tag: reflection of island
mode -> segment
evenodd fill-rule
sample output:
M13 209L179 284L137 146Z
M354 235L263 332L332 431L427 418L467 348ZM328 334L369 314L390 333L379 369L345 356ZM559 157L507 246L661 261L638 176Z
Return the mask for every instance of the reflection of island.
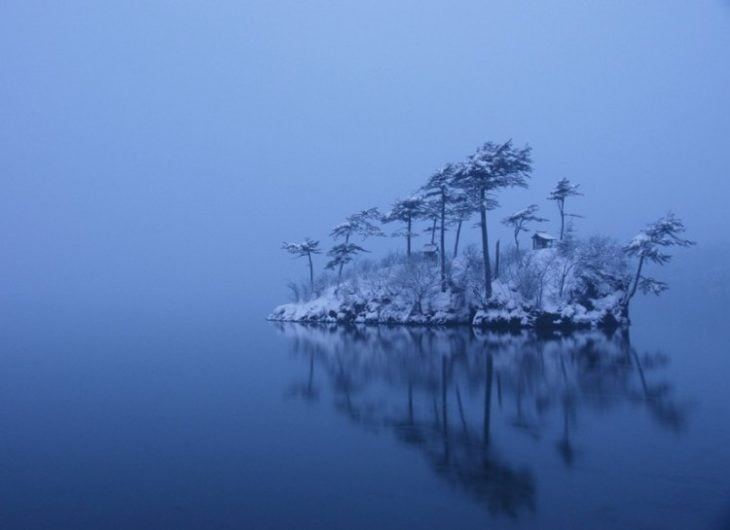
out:
M664 427L680 431L685 425L684 411L672 399L668 382L654 383L650 374L667 362L661 355L639 355L630 345L627 333L604 334L597 331L547 339L528 333L512 335L473 332L463 328L434 329L430 328L275 324L292 342L294 351L307 359L307 381L293 385L290 393L311 401L318 397L314 368L323 369L331 383L336 408L357 424L371 429L392 431L398 440L423 452L436 474L458 489L483 504L492 512L516 517L522 511L535 509L536 484L532 471L506 461L492 441L494 407L512 409L509 427L535 440L543 439L554 418L559 418L561 435L552 441L561 460L570 468L577 454L572 437L580 410L603 410L625 402L642 407Z

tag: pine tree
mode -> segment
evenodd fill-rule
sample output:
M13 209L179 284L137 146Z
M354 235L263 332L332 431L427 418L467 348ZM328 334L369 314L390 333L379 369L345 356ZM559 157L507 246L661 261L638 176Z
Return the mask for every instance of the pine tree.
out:
M344 265L351 262L358 253L369 252L362 247L352 243L341 243L332 247L327 254L331 259L326 265L326 268L332 270L338 269L337 286L339 287L341 280L341 273Z
M527 181L531 173L531 149L528 145L523 148L514 148L510 140L501 145L490 142L484 144L462 164L457 169L454 176L454 183L465 191L477 204L480 217L480 225L482 249L482 257L484 265L484 277L485 297L490 299L492 292L492 278L489 254L487 220L487 211L490 206L494 206L494 202L489 202L489 194L508 187L527 187Z
M450 224L456 224L455 239L454 244L453 257L456 258L458 256L459 246L463 223L467 221L479 208L478 204L474 202L473 198L466 194L461 190L457 188L451 200L451 204L447 212ZM487 209L490 210L497 207L497 203L492 197L487 196Z
M434 203L436 215L435 220L439 222L440 243L439 247L440 263L441 285L442 291L446 292L446 264L445 235L447 219L452 202L457 195L453 187L453 179L456 167L449 163L445 167L433 174L423 188L426 197L431 198ZM432 243L433 243L436 230L435 223L432 229Z
M624 310L628 313L629 303L639 289L645 293L660 294L669 287L665 282L643 275L643 269L647 261L660 265L664 265L670 261L672 256L663 249L674 246L684 247L693 246L695 242L679 237L685 230L684 224L677 216L670 212L665 216L650 224L630 241L623 249L625 254L630 257L638 258L637 266L632 283L623 301Z
M548 219L536 215L539 209L539 207L535 204L533 204L503 219L502 223L507 226L513 228L513 232L516 249L519 253L519 234L524 231L529 231L525 225L529 223L539 223L546 222Z
M567 197L574 196L579 196L583 194L578 191L579 185L574 185L566 178L562 178L557 184L548 197L548 199L556 202L559 212L561 221L560 232L560 240L564 238L565 220L565 216L581 217L574 214L567 214L565 208L565 201Z
M343 239L343 243L336 245L327 254L333 258L328 264L326 268L331 268L329 265L336 261L338 271L337 282L339 286L341 279L343 266L348 263L357 252L366 251L361 247L349 244L352 237L360 237L363 241L369 237L375 237L384 235L378 224L382 217L378 209L374 207L348 216L344 222L337 226L331 231L330 235L334 240Z
M322 252L319 248L319 241L316 241L306 238L302 243L293 243L283 242L282 249L292 254L296 257L307 257L308 261L310 282L310 287L312 294L314 291L314 280L312 256L314 254L319 254Z
M430 224L424 229L424 232L430 235L430 245L436 245L436 236L439 232L438 224L441 217L441 207L440 200L433 198L424 198L424 206L422 218Z
M424 199L419 196L414 196L409 198L396 201L389 212L383 218L384 223L396 222L397 221L405 223L405 230L394 233L393 236L405 236L407 245L407 257L411 257L411 241L414 236L413 223L423 217L425 209Z

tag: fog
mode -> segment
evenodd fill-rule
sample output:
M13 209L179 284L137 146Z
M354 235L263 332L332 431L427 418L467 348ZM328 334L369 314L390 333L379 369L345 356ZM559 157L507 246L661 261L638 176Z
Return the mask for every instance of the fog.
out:
M560 177L579 183L585 196L575 199L573 211L586 216L575 224L580 236L602 231L622 240L670 209L685 219L689 237L700 242L696 250L728 247L727 214L730 120L730 7L726 1L498 2L327 2L53 2L5 1L0 8L0 294L5 311L42 304L66 311L79 301L98 307L169 310L194 306L205 312L242 308L262 316L286 297L285 280L304 277L304 265L281 252L281 241L313 237L328 246L328 232L350 212L375 205L386 209L395 198L410 194L443 163L461 160L487 139L533 145L534 171L531 189L504 192L500 209L490 214L494 237L510 238L497 221L515 209L538 202L555 232L557 213L544 197ZM402 248L402 241L391 238L372 247L379 252Z

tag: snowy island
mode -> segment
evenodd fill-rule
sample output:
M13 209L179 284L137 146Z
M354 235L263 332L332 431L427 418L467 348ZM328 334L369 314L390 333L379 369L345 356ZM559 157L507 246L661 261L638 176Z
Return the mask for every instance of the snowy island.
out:
M530 328L539 330L610 329L629 326L629 304L637 292L659 294L668 288L665 283L646 275L647 264L661 265L671 260L667 248L695 244L681 237L685 229L681 220L671 213L645 227L625 245L605 236L576 237L573 219L580 217L565 210L567 199L581 195L578 186L565 179L560 180L547 198L558 206L559 235L554 237L545 231L534 231L529 250L520 247L520 235L549 220L538 215L539 207L535 203L502 219L513 235L513 243L501 251L498 240L491 257L487 213L499 207L495 194L509 187L526 187L532 171L531 147L515 148L510 140L504 144L486 143L463 162L447 165L430 177L418 192L407 199L397 200L385 215L375 207L353 214L330 232L335 244L326 254L330 258L322 274L315 276L312 256L321 253L319 242L308 238L299 243L284 243L283 249L298 257L307 257L309 282L290 283L293 302L276 307L268 318L274 321L427 325L469 325L482 328L507 331ZM405 253L392 253L379 260L360 258L368 250L354 242L384 235L383 224L397 224L400 228L392 235L405 238ZM480 243L458 251L463 227L471 216L476 216ZM431 241L418 251L412 249L417 224L424 222ZM446 232L454 231L454 239L447 250Z

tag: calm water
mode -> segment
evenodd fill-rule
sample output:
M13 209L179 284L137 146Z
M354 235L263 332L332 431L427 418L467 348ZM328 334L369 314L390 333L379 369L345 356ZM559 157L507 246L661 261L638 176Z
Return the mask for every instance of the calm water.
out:
M134 311L105 311L100 307L63 312L53 307L20 309L4 319L0 357L0 528L158 529L165 528L564 528L730 528L730 362L725 317L711 319L670 310L654 300L638 314L631 336L590 333L543 340L531 335L499 336L458 329L436 331L413 328L337 328L271 324L227 307L144 315Z

